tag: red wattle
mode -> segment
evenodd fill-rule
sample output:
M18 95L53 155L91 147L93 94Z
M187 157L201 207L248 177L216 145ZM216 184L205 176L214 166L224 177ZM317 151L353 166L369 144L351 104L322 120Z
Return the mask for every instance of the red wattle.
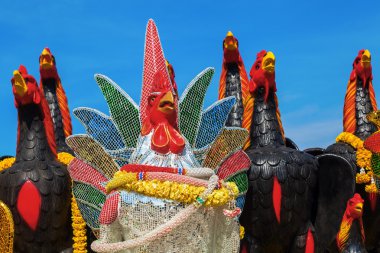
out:
M276 217L278 223L280 223L281 209L281 203L282 193L281 186L276 176L274 176L273 185L272 200L273 198L273 205Z
M307 236L306 240L305 253L314 253L315 250L314 241L313 235L310 229L308 229Z
M182 152L185 146L185 142L183 138L179 132L173 128L171 127L169 127L170 141L170 151L175 154L178 154Z
M32 230L36 230L39 219L41 203L41 197L39 192L35 185L31 181L27 180L22 186L18 195L17 202L17 209L19 213L22 218Z
M155 128L152 136L151 145L152 150L156 151L162 154L165 154L169 152L169 140L170 142L169 135L167 130L167 126L162 124L159 124L157 128Z

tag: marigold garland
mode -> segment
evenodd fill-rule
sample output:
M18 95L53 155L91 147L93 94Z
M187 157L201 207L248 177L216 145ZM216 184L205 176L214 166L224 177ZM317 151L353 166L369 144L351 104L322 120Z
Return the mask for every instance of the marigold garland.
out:
M73 194L72 195L71 205L72 217L73 239L74 244L73 245L73 253L86 253L87 251L86 247L87 247L86 224L80 212L75 198ZM68 165L74 158L71 154L64 152L62 152L58 154L57 159L62 163L66 165Z
M139 180L131 173L120 171L114 174L113 182L118 182L107 186L109 190L120 188L124 190L137 192L149 196L160 198L168 199L188 204L195 202L200 195L204 192L206 188L187 184L168 181L151 180L149 181ZM204 204L206 206L221 206L236 198L239 192L235 183L231 182L227 182L225 187L222 187L213 191L208 197ZM118 181L128 182L120 186L119 182Z
M240 236L241 241L244 237L245 233L245 228L244 227L240 225L240 234L239 232Z
M15 157L9 157L11 158L6 158L1 161L0 162L0 171L1 171L8 168L12 166L15 161Z
M364 147L364 142L358 137L351 133L347 132L343 132L336 138L336 142L343 142L348 144L352 146L356 151L356 162L357 166L361 168L359 173L356 174L356 183L360 184L369 183L369 184L365 186L365 191L371 193L377 193L378 191L373 179L373 172L371 162L372 156L372 152L368 150Z

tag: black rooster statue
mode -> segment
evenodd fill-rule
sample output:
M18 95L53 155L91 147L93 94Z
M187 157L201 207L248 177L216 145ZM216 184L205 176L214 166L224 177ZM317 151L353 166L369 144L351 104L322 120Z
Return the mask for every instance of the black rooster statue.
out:
M360 50L353 63L353 67L348 84L344 103L343 132L337 138L337 142L326 148L325 153L339 155L347 159L352 165L356 174L356 191L364 198L365 202L363 213L363 220L365 235L365 241L366 249L370 252L380 252L380 200L378 192L380 185L380 174L378 170L376 173L376 156L371 148L366 148L365 142L371 141L373 135L375 135L378 128L375 122L379 120L376 112L377 108L374 90L372 82L372 76L371 55L369 50ZM380 143L377 140L377 147Z
M33 76L28 75L26 68L21 65L19 69L13 72L12 89L14 94L16 107L18 111L18 131L16 161L10 168L0 171L0 199L10 208L14 220L15 234L14 253L57 252L69 252L72 244L71 238L70 215L71 185L70 177L65 167L56 160L56 151L53 126L50 115L48 105Z
M250 132L250 146L245 150L251 160L251 166L248 172L249 186L244 209L240 218L241 225L246 229L245 237L242 242L241 252L261 253L292 252L308 253L317 252L319 248L324 248L320 244L326 241L333 242L338 231L341 219L345 209L346 201L354 194L354 182L352 168L346 160L334 155L323 155L316 157L301 151L286 146L278 105L276 93L275 72L275 54L263 50L259 52L250 72L251 79L249 87L253 97L253 105L252 120Z
M53 123L54 128L55 138L57 148L57 152L67 152L73 154L72 150L66 145L65 139L72 134L72 128L70 114L67 99L57 70L55 57L51 52L49 48L44 48L40 56L39 60L41 81L40 82L40 88L44 93L46 99L48 103Z

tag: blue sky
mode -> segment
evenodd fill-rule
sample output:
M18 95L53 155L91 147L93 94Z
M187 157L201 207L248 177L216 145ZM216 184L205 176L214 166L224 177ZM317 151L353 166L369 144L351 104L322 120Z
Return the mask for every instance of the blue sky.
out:
M93 78L94 73L106 74L128 92L135 101L139 101L142 76L142 67L145 27L148 19L153 17L158 27L166 58L173 64L180 93L194 76L207 67L215 67L215 74L206 99L206 107L216 100L222 60L222 41L227 31L231 29L239 40L240 50L248 72L255 59L256 53L262 49L274 51L276 58L276 77L280 107L286 135L291 138L302 148L329 145L342 129L342 112L345 90L354 59L359 49L366 48L371 51L375 91L380 92L378 81L380 74L380 5L378 1L320 1L130 1L43 1L8 1L0 0L0 84L3 88L0 94L1 121L0 128L0 154L15 154L17 121L10 81L13 70L23 63L32 75L39 79L38 58L43 48L49 46L56 58L58 70L72 109L79 106L89 106L108 113L108 109ZM85 131L73 116L74 133L80 133Z

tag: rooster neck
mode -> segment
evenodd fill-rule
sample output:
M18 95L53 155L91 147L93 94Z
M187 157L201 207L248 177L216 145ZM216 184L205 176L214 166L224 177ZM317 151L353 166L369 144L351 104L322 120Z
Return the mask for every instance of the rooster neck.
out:
M45 97L48 103L50 112L52 119L54 130L55 139L58 151L65 151L70 150L65 141L64 127L62 117L61 111L60 109L56 91L57 89L57 80L53 78L49 78L47 79L43 79L42 82Z
M225 97L231 96L235 96L236 102L231 111L226 122L226 126L237 127L241 127L242 123L243 113L243 105L242 96L241 81L240 76L239 67L237 63L227 63L225 64L227 71L226 76Z
M265 89L261 87L255 92L254 97L255 101L254 104L252 120L250 135L251 141L251 147L254 148L263 147L271 145L277 146L281 146L285 145L283 137L279 120L277 116L277 105L275 99L275 93L270 90L267 101L265 103Z
M34 104L29 104L31 105L20 106L18 110L19 137L18 138L16 158L16 162L25 161L33 161L37 160L41 161L50 160L54 160L54 156L48 144L43 121L43 117L40 109L38 105Z
M349 232L349 236L346 243L346 250L351 253L350 249L359 249L359 251L353 251L356 252L364 252L362 251L364 248L364 238L362 238L362 232L361 234L362 229L360 221L360 219L354 219L352 222L352 224Z
M368 85L363 89L363 80L358 77L356 84L355 110L356 122L356 126L355 135L363 140L376 131L377 131L375 125L368 121L367 116L369 113L373 111L372 103L371 102L369 92Z

